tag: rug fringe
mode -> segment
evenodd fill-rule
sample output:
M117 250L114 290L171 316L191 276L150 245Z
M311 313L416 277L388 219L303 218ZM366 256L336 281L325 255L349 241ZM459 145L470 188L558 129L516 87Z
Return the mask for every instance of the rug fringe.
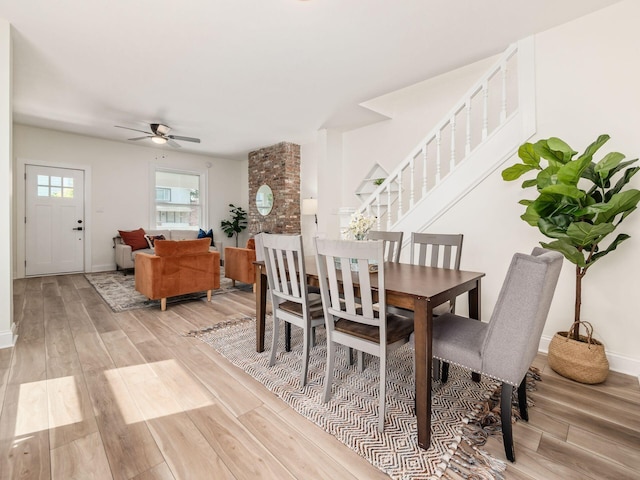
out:
M256 317L244 315L238 318L230 319L201 329L188 331L182 334L182 336L187 337L196 337L216 330L241 323L250 322L248 321L254 322Z

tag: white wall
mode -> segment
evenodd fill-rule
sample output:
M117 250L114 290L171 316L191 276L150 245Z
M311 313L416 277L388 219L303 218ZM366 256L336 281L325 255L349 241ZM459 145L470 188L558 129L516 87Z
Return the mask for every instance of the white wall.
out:
M616 150L636 159L640 151L637 116L640 109L640 67L637 60L640 46L636 23L640 15L640 3L628 0L536 36L536 61L537 133L532 140L558 135L580 152L601 133L608 133L613 138L601 151ZM465 234L461 268L487 273L482 285L483 318L488 321L513 251L527 252L546 238L519 218L524 208L516 203L528 194L519 187L521 182L505 183L501 178L499 169L432 226L429 231ZM403 96L413 94L406 88L393 119L346 133L343 138L343 172L349 184L344 190L331 189L331 195L342 195L342 206L357 205L353 192L375 160L390 171L421 139L480 74L472 65L426 82L414 92L415 108ZM618 229L632 237L588 272L583 282L583 319L593 323L597 337L605 343L613 370L640 374L640 323L637 312L640 263L640 213L634 212ZM543 349L556 331L568 329L572 321L575 283L573 264L565 262L541 344ZM640 173L631 182L635 188L640 187ZM320 188L319 199L329 193ZM505 167L517 161L515 157L505 163Z
M0 178L4 186L1 190L4 200L0 201L0 231L8 233L0 236L0 348L12 346L14 342L13 327L13 277L11 221L13 199L12 198L12 126L11 85L12 69L11 46L11 25L6 21L0 18Z
M85 271L111 270L115 268L112 240L119 229L149 228L151 207L152 170L154 165L196 171L207 172L209 196L208 201L208 222L202 228L213 228L215 240L227 245L231 242L220 229L220 221L228 217L229 202L247 208L246 162L214 158L209 156L191 154L168 148L154 148L20 125L14 125L14 157L17 167L31 162L82 168L88 167L91 173L91 180L87 189L90 211L86 212L86 225L90 232L91 242L89 246L92 254ZM18 268L24 258L24 228L17 224L15 238L18 247L15 258ZM24 200L18 199L15 209L15 219L21 218L19 209L24 208ZM22 181L21 172L16 168L15 187Z

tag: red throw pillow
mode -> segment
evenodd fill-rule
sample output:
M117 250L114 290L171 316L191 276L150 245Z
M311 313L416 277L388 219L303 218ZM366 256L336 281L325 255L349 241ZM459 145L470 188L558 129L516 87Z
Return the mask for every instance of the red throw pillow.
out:
M148 244L145 236L145 232L141 227L140 229L131 231L118 231L121 237L123 242L127 245L131 246L132 251L148 248Z

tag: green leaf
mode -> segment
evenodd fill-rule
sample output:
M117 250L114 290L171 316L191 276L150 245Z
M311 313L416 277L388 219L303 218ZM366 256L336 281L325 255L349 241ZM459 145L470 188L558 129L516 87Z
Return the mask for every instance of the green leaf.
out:
M547 145L552 151L562 153L563 163L569 162L574 155L579 152L573 150L567 143L560 139L556 137L552 137L547 140Z
M580 251L574 246L568 242L564 240L556 240L550 243L540 242L543 247L548 249L557 251L563 254L570 262L575 264L580 267L586 267L586 263L584 253Z
M622 161L625 157L625 155L621 153L617 152L611 152L606 155L596 164L593 171L599 175L603 182L608 180L608 176L610 171L616 168Z
M607 203L612 207L608 210L599 214L596 218L596 223L607 223L612 221L616 215L635 208L640 200L640 191L636 189L630 189L626 191L614 194Z
M574 186L570 185L560 184L551 185L541 190L541 193L546 194L554 194L567 196L571 198L579 199L585 197L586 193Z
M610 135L604 134L599 136L597 140L590 144L580 158L587 157L591 160L593 156L610 138Z
M571 222L571 217L564 215L558 215L553 217L541 218L538 221L538 227L545 236L552 238L568 238L566 231Z
M549 164L563 164L567 162L564 159L564 155L560 152L556 152L548 146L548 140L540 140L533 145L534 151L536 155L545 159L551 163Z
M538 190L541 190L550 185L556 184L557 182L556 174L560 167L548 167L543 170L539 172L536 178Z
M537 212L533 203L528 205L526 209L524 214L519 218L526 222L530 225L536 227L540 218L540 216Z
M575 214L576 217L582 217L599 213L609 210L611 208L608 204L604 203L595 203L584 208L576 211Z
M640 169L640 167L634 167L626 170L623 175L618 181L614 187L605 193L605 201L609 201L612 196L617 193L621 191L622 189L630 180ZM627 163L632 163L630 162L624 162Z
M530 143L525 143L519 147L518 151L518 155L522 160L524 164L531 166L537 169L540 168L540 156L535 153L534 146Z
M527 206L534 202L532 201L534 200L523 199L518 202L518 203L522 205Z
M611 223L604 223L595 225L585 222L574 222L567 228L566 233L574 246L588 247L594 244L598 244L603 238L614 230L615 226Z
M528 179L530 180L525 180L522 184L522 188L528 188L534 186L536 186L538 182L537 183L537 179Z
M522 175L527 172L533 170L535 167L518 163L511 166L502 171L502 176L503 180L508 181L516 180Z
M590 157L580 157L579 159L568 162L560 168L557 174L557 178L560 183L562 183L576 186L584 170L590 165L591 161Z
M602 257L615 250L619 244L631 237L626 234L619 234L609 246L606 250L597 253L593 255L589 263L590 266L592 264L597 260Z

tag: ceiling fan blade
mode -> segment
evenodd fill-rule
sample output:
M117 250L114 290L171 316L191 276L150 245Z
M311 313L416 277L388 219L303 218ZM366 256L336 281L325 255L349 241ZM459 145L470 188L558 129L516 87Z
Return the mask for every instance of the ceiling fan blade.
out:
M121 126L116 125L115 127L139 132L147 134L151 134L151 132L144 131L127 127Z
M200 139L191 137L187 137L175 135L168 135L167 137L171 139L183 141L198 143L200 143Z
M151 137L147 135L147 136L140 137L130 138L127 140L133 141L140 140L148 138L152 138Z
M181 148L181 145L180 145L176 142L170 138L167 138L167 144L175 148Z

